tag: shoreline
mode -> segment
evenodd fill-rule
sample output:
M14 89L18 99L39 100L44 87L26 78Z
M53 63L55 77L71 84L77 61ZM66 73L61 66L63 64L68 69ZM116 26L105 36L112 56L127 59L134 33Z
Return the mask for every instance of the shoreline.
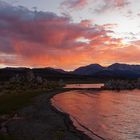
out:
M52 109L54 111L61 116L62 116L64 121L65 121L65 125L67 126L68 131L69 131L77 135L80 139L81 140L92 140L90 137L85 134L83 134L85 133L81 131L76 128L73 124L72 120L70 119L70 115L66 113L60 111L55 108L51 103L51 98L52 98L56 95L55 93L55 95L50 98L50 106ZM62 92L56 94L58 94L60 94L64 92L70 91L72 89L69 89Z
M8 132L9 135L13 136L18 140L32 140L30 139L39 140L87 140L91 140L91 138L82 132L78 130L77 130L69 116L70 115L63 112L58 111L51 103L51 98L57 94L59 94L71 90L69 89L55 89L57 90L48 91L48 93L43 93L33 99L33 104L22 109L17 112L17 117L8 122L6 125Z

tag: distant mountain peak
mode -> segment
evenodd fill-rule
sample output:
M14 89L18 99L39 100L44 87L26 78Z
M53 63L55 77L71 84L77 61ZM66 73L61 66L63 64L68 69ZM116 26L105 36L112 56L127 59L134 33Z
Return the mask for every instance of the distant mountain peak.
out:
M80 67L74 70L75 75L76 74L85 75L90 75L94 73L95 75L95 73L104 69L105 68L98 64L91 64L86 66Z
M102 66L100 64L96 63L87 65L88 66L92 65L93 66Z

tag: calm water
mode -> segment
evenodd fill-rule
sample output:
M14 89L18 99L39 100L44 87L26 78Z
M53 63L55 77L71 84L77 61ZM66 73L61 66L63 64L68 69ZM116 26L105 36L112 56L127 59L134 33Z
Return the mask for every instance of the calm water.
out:
M69 84L64 87L65 88L100 88L105 85L101 83L102 84Z
M101 139L98 137L94 135L97 135L107 140L140 140L140 90L126 91L117 92L113 91L100 91L78 90L79 91L74 90L76 91L71 91L59 94L55 96L52 100L52 104L59 110L68 113L74 124L77 128L77 129L81 130L92 138L96 140Z

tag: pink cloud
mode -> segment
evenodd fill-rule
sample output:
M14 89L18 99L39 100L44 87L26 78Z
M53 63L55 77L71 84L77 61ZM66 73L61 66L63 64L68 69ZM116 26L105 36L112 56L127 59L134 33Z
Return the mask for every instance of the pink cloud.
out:
M75 10L73 9L77 10L81 10L81 9L90 7L92 9L96 12L97 12L101 13L111 9L118 8L123 8L128 5L130 4L129 0L97 0L99 1L95 0L66 0L61 3L61 8L63 8L61 9L66 8L70 9Z
M86 6L88 2L88 0L64 0L66 1L62 2L61 6L64 6L68 8L75 9L80 9Z

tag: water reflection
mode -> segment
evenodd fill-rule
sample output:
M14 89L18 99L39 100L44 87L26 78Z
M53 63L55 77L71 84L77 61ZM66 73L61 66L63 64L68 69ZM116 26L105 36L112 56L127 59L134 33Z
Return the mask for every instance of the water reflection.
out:
M69 84L64 87L65 88L100 88L105 85L102 83L99 84Z
M93 133L97 134L102 137L109 140L140 140L140 90L126 91L117 92L113 91L90 91L86 90L82 91L78 90L80 91L71 91L57 95L52 99L52 103L60 110L69 114L70 114L72 120L73 120L74 124L78 129L83 131L92 138L97 139L98 139Z

